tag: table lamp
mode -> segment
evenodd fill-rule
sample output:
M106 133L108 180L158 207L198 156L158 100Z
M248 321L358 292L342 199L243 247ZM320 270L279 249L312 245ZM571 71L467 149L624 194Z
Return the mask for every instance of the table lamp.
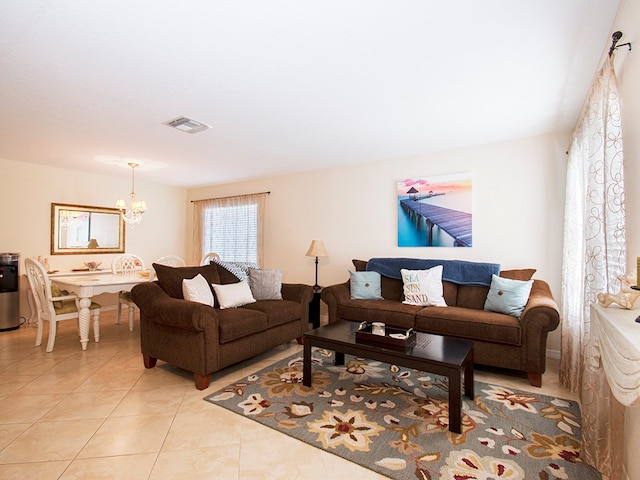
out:
M320 286L318 284L318 257L327 257L328 255L327 251L322 240L312 240L311 244L307 252L306 251L306 256L315 257L315 279L314 292L318 292L320 290Z

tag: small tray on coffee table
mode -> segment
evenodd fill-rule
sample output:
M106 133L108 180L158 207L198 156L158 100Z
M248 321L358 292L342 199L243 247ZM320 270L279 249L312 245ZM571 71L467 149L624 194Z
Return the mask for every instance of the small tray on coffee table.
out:
M359 326L355 333L356 342L390 349L403 351L408 347L414 346L416 342L416 333L412 328L408 330L404 329L386 326L385 329L385 336L372 334L373 325L363 321ZM401 335L406 336L403 338L395 338L389 335Z

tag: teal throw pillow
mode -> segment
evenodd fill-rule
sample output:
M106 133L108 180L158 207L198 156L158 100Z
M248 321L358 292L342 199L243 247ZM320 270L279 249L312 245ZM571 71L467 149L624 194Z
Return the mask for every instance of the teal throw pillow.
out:
M358 271L356 272L350 272L350 279L351 299L370 299L379 300L383 299L381 292L381 277L378 272L368 271Z
M532 286L534 280L523 281L499 277L494 274L492 280L489 292L484 306L484 310L507 314L515 317L520 318L527 303Z

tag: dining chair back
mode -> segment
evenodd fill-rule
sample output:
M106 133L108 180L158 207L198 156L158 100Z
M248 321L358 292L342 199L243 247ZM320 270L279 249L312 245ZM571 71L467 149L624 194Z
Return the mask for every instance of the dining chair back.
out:
M154 263L167 266L177 267L181 267L186 266L186 261L182 257L175 255L169 255L158 258Z
M60 291L56 284L52 284L45 268L41 263L30 258L25 258L25 266L26 272L37 313L37 332L35 345L40 346L42 342L44 320L49 322L49 333L46 352L52 352L56 338L57 322L60 321L79 318L78 297L64 291ZM95 340L99 340L99 323L100 305L91 301L90 310L93 319Z
M140 271L145 270L145 262L139 255L127 253L116 256L112 261L112 273L119 275L133 275ZM120 324L122 305L127 305L128 309L129 330L133 332L134 324L134 320L136 304L132 300L130 291L122 291L118 293L118 304L117 309L116 324Z
M213 259L218 260L220 259L220 257L217 253L213 252L210 252L203 256L203 257L200 264L202 266L209 265Z

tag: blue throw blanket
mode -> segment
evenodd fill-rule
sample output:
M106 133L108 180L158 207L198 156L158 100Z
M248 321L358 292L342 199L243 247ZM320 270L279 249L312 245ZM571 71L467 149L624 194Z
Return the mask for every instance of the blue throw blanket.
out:
M492 274L499 275L500 268L500 264L473 262L458 260L440 260L408 258L371 258L367 264L367 271L374 271L391 278L402 279L400 269L417 270L424 270L429 269L438 265L443 265L443 270L442 279L454 283L462 285L474 285L491 286Z

